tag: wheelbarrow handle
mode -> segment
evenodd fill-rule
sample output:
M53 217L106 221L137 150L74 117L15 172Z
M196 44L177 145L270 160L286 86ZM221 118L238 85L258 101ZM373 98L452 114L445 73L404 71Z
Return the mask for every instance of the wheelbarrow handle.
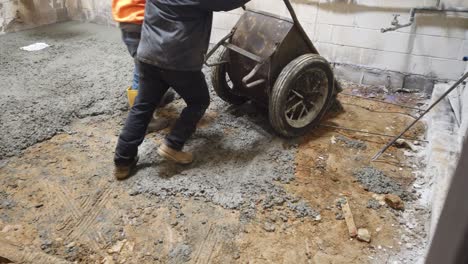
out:
M311 50L312 52L318 54L318 52L314 46L312 42L308 36L306 32L300 23L295 11L290 1L288 0L283 0L287 8L290 13L291 17L294 22L295 26L298 28L302 35L308 46Z
M212 67L210 66L214 66L217 64L210 65L208 62L209 58L214 54L219 47L225 44L226 40L230 39L233 35L234 34L234 30L232 30L229 34L224 37L216 44L215 45L205 56L205 63L206 65Z

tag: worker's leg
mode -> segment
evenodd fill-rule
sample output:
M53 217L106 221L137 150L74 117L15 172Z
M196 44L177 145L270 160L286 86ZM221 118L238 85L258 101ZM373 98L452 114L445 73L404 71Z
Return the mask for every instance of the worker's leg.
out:
M133 25L125 24L125 26L121 28L122 34L122 41L126 44L128 51L133 58L135 58L137 54L138 47L140 42L141 34L141 26L132 24ZM132 90L139 90L139 64L136 60L135 63L133 74L132 87L131 85ZM171 90L168 90L157 107L163 107L173 101L175 97L175 93ZM151 129L154 130L160 130L158 129Z
M126 44L129 54L134 58L136 57L138 48L140 42L141 34L141 26L134 24L128 24L121 25L122 37L123 42ZM133 106L131 98L135 98L138 92L139 86L139 64L135 59L135 65L133 73L133 79L131 89L127 91L128 100L131 108ZM164 129L169 126L170 122L167 118L159 118L157 119L152 119L148 127L147 132L155 132ZM172 90L168 90L165 94L156 108L163 107L171 102L175 99L175 94Z
M204 74L200 71L196 72L164 71L163 77L183 99L187 105L183 110L171 131L169 135L166 137L165 144L176 151L181 151L185 143L195 131L197 124L203 116L210 103L209 91Z
M139 31L137 26L136 24L131 30L124 28L121 29L122 33L122 39L124 43L125 43L130 54L134 59L136 56L140 40L141 34L141 26ZM135 64L133 75L132 88L134 90L138 90L139 86L139 75L138 64L136 61Z
M143 142L148 125L155 109L168 89L167 83L162 80L159 68L145 63L139 63L140 75L140 89L134 105L131 109L128 116L124 127L119 137L114 160L117 166L121 165L125 166L133 162L134 159L137 155L139 145Z

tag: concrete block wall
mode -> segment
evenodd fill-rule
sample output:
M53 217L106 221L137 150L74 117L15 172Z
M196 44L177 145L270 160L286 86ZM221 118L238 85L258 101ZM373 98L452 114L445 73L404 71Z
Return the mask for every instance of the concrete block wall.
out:
M15 31L22 30L42 25L65 21L69 19L67 6L67 2L72 0L0 0L0 34Z
M391 88L416 88L430 93L433 85L432 79L455 80L464 72L466 62L462 62L462 57L468 55L468 14L459 13L443 14L426 13L417 15L415 24L409 28L404 28L393 32L381 33L380 28L389 27L394 14L400 14L400 23L405 23L409 17L409 11L410 7L431 6L436 5L436 0L409 0L403 1L377 0L296 0L293 4L303 25L309 36L317 47L320 53L330 61L339 65L338 72L346 79L365 84L375 84L384 85ZM242 12L237 10L227 13L217 13L215 17L213 41L219 40L222 36L228 33ZM281 0L252 0L248 6L254 8L282 15L288 17L289 15ZM468 7L468 1L458 0L442 1L445 6L456 7Z
M426 174L433 180L432 201L432 215L430 220L431 232L434 231L443 208L448 191L454 173L457 166L462 146L465 141L468 134L468 81L453 91L437 106L432 111L429 117L427 138L429 142L428 149ZM432 101L436 100L452 86L454 82L448 83L440 83L435 85ZM465 71L468 72L468 66Z
M71 17L76 20L86 21L100 24L105 25L113 26L117 26L117 25L112 18L111 11L111 0L74 0L75 4L73 6L73 12L71 12Z
M417 15L415 24L409 28L404 28L394 32L381 33L380 28L389 27L394 14L400 14L400 22L404 23L408 20L410 7L434 6L438 0L292 0L302 24L321 54L335 65L338 77L364 84L379 85L389 88L402 88L415 89L430 94L435 80L455 80L462 74L467 64L462 61L462 57L468 55L468 13L437 14L431 13ZM19 9L23 20L27 20L26 26L51 23L65 19L65 13L68 18L115 26L116 24L111 17L111 0L0 0L0 33L3 28L16 30L17 21L16 14ZM216 42L230 31L242 14L242 8L229 12L215 13L212 37L212 42ZM282 0L252 0L247 6L288 17L289 15ZM445 6L468 8L468 0L440 0ZM39 15L28 16L31 4ZM54 10L63 10L54 14Z

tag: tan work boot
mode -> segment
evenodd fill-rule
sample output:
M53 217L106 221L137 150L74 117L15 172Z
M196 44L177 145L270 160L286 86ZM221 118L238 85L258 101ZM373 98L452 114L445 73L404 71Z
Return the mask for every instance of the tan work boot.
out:
M192 154L188 152L178 151L176 150L171 148L164 143L159 147L158 152L161 156L165 158L173 161L180 164L189 164L193 162L193 156Z
M115 164L114 169L114 175L117 180L124 180L131 176L131 175L134 171L138 162L139 158L137 155L128 165L119 165Z

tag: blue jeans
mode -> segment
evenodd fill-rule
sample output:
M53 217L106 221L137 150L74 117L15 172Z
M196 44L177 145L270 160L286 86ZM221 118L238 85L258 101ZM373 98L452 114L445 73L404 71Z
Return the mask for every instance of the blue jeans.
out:
M135 65L133 75L132 88L132 90L138 90L139 88L139 74L138 65L136 62Z
M138 47L140 42L140 38L141 32L131 32L124 30L126 29L121 29L122 33L122 37L123 41L126 45L129 52L132 57L135 58L137 53ZM134 90L138 90L139 88L139 72L138 65L135 61L134 71L133 74L132 89Z

